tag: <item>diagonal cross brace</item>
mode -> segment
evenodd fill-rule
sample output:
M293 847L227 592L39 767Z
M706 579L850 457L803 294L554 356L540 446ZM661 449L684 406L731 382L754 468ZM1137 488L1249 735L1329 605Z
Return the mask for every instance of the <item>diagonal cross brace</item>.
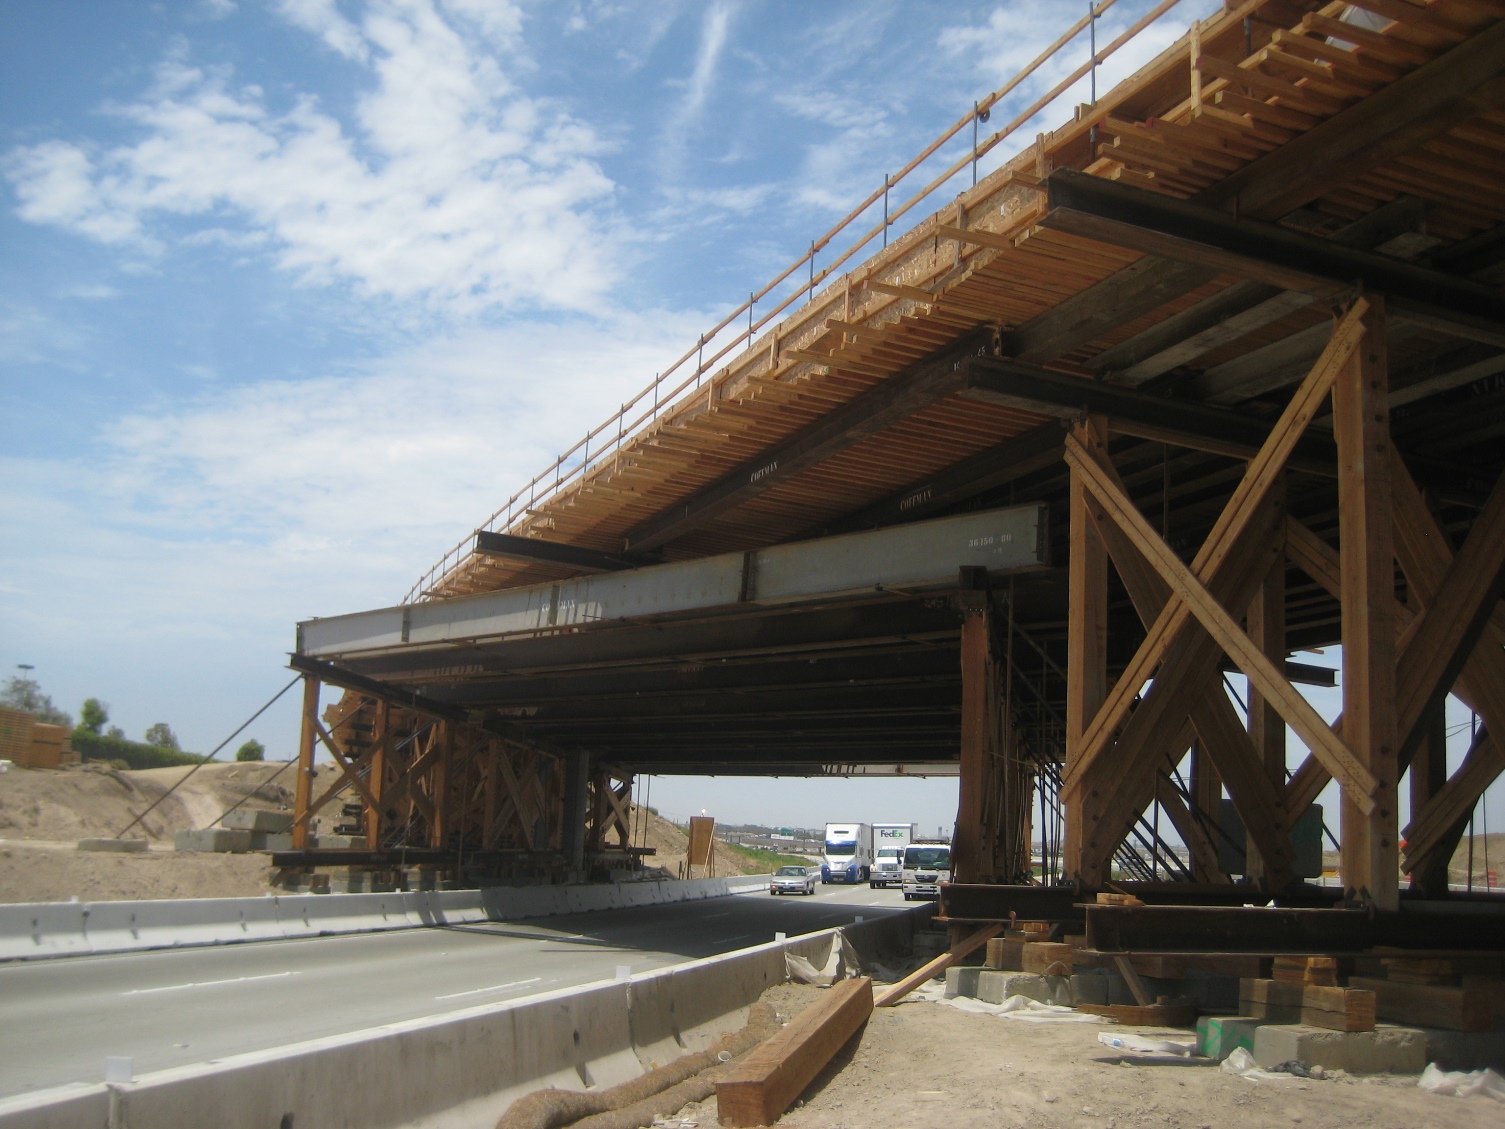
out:
M1369 305L1359 297L1336 327L1328 345L1297 391L1255 457L1250 462L1244 476L1193 561L1189 573L1202 587L1212 580L1234 552L1240 538L1281 471L1302 432L1322 406L1336 378L1363 337L1362 319ZM1063 779L1063 791L1069 794L1081 786L1083 777L1126 719L1141 686L1148 681L1179 633L1193 617L1190 606L1182 599L1170 601L1158 616L1123 676L1119 679L1085 731L1080 754Z
M1066 439L1066 460L1103 505L1108 514L1147 557L1172 589L1173 597L1161 619L1178 608L1196 617L1259 691L1340 782L1354 803L1367 814L1375 807L1372 796L1378 781L1248 636L1195 575L1164 542L1073 436Z

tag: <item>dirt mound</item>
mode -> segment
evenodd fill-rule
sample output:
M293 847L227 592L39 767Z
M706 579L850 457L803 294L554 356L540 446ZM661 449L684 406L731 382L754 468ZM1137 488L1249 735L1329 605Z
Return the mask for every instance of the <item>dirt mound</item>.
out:
M62 771L14 769L0 775L0 839L61 840L116 836L136 817L192 770L182 767L120 772L94 762ZM170 843L176 831L209 826L226 809L243 800L246 807L280 810L291 806L293 772L284 762L209 764L198 770L130 832L130 836Z

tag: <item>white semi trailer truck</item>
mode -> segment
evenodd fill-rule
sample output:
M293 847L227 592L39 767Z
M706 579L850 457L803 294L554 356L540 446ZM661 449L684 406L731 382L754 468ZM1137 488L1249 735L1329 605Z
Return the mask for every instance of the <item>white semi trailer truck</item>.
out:
M873 865L873 839L871 826L864 823L828 823L826 827L824 853L821 869L822 883L856 883L869 881Z
M869 887L880 888L902 884L902 868L905 848L918 837L918 825L913 823L876 823L872 825L874 852L874 860Z

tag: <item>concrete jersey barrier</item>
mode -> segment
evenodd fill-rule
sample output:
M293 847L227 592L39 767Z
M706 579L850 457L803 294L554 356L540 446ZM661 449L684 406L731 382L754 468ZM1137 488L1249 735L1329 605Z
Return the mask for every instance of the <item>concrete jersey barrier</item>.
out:
M515 920L568 913L626 908L716 897L765 887L767 874L698 880L568 886L495 887L471 890L274 896L243 898L0 905L0 961L302 938L410 928Z
M431 1125L490 1125L517 1096L544 1086L578 1089L615 1085L690 1051L703 1049L718 1035L743 1025L748 1008L768 986L784 981L786 952L822 965L842 934L866 961L907 946L917 925L933 911L928 904L839 930L828 930L615 980L383 1027L146 1075L127 1083L69 1086L0 1100L0 1129L110 1129L208 1125L221 1129L259 1129L289 1123L300 1129L380 1129L422 1120Z

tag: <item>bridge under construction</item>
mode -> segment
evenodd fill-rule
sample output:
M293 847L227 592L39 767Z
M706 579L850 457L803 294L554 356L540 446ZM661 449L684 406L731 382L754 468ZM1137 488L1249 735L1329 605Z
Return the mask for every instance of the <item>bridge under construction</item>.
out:
M306 676L294 846L278 863L378 865L395 854L476 875L563 880L634 862L628 804L641 774L938 774L958 777L954 880L941 909L954 922L1056 916L1110 883L1149 902L1367 906L1375 941L1415 903L1449 913L1449 865L1480 798L1505 765L1505 419L1505 5L1496 0L1231 1L1109 92L1066 113L1047 97L986 138L977 128L1035 68L1064 57L1079 23L1009 86L982 101L904 171L859 208L445 556L398 606L300 623L293 666ZM1505 948L1505 916L1457 911L1433 943ZM1296 687L1334 683L1334 670L1292 656L1341 644L1343 715L1330 725ZM1449 773L1443 705L1453 694L1481 721L1466 757ZM363 847L313 849L310 821L338 797ZM1309 885L1311 844L1325 822L1339 847L1342 889ZM1067 78L1087 75L1172 6L1162 3ZM314 795L310 770L321 746L342 769L336 784ZM971 137L971 149L906 199L938 153ZM1168 925L1148 916L1124 947L1165 947ZM1002 143L1019 152L984 176L978 162ZM1019 146L1024 126L1045 111L1056 127ZM1330 781L1341 798L1318 818L1308 813ZM1235 704L1228 674L1247 677L1248 699ZM1288 730L1305 757L1288 768Z

